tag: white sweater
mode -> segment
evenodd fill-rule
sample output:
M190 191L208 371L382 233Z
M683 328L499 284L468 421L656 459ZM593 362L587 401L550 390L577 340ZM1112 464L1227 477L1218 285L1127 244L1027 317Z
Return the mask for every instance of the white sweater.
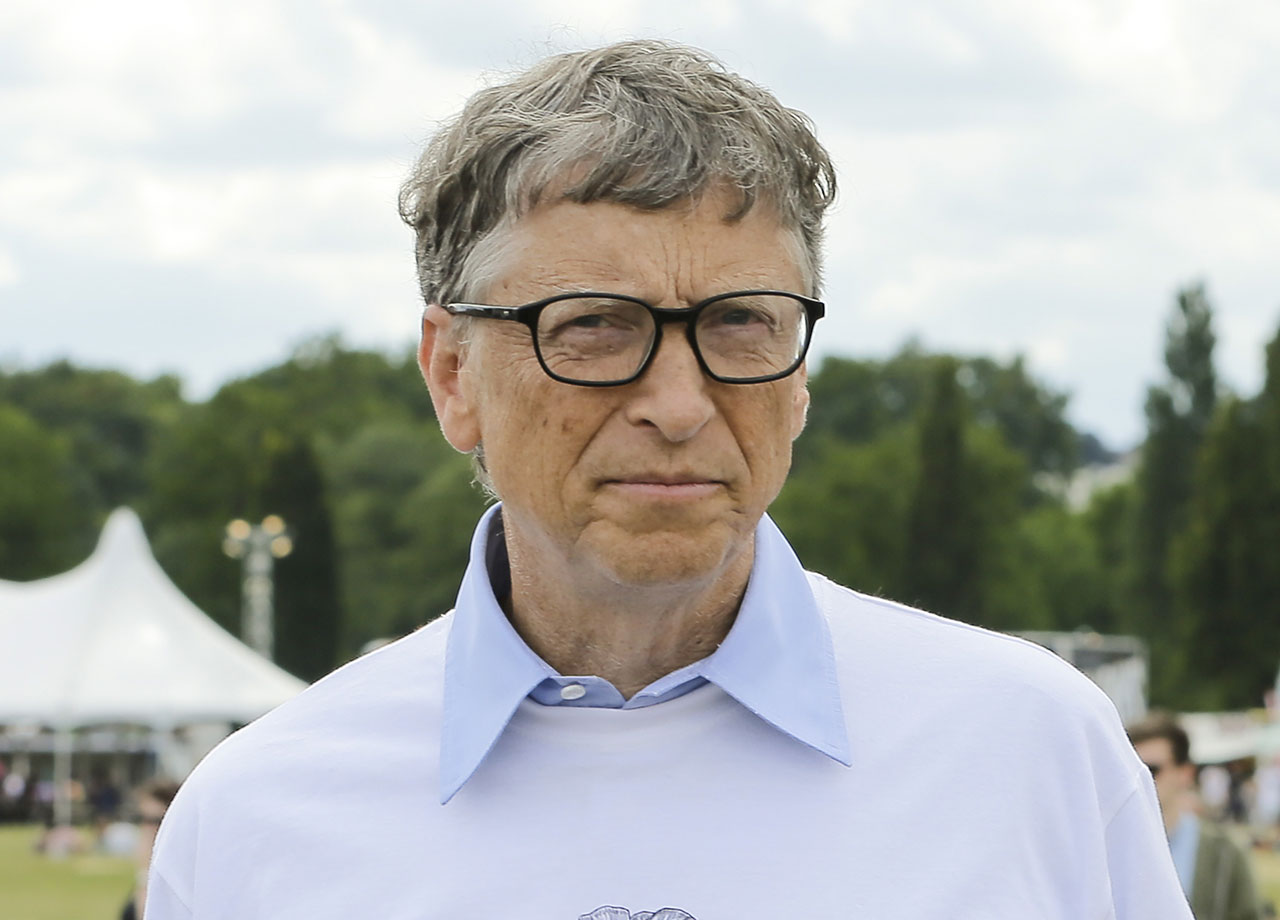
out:
M219 746L184 787L164 824L153 869L147 920L317 920L331 918L490 920L623 920L655 912L653 920L800 920L804 918L866 918L870 920L1190 920L1163 838L1149 773L1138 763L1105 696L1073 669L1037 646L860 595L811 575L813 591L831 626L854 765L845 767L766 724L712 684L656 706L631 710L548 707L525 701L475 774L446 806L437 799L442 670L449 617L340 670Z

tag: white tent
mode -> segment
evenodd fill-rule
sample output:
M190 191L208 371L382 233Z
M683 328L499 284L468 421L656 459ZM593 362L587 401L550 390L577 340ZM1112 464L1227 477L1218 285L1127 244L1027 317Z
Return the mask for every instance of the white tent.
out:
M1191 742L1191 760L1197 764L1219 764L1253 757L1266 758L1280 754L1280 722L1264 721L1262 715L1256 711L1230 712L1185 713L1178 720L1188 734Z
M94 552L84 563L63 574L31 582L0 581L0 725L45 726L58 732L56 763L59 778L69 777L72 730L93 725L124 723L148 726L158 732L196 723L247 723L297 693L306 685L246 646L209 619L173 585L154 558L138 518L130 509L118 509L109 517Z
M84 563L61 575L26 583L0 581L0 724L26 723L65 728L116 722L169 726L192 722L248 722L297 693L305 685L228 634L183 596L155 561L137 516L129 509L117 509L109 518L94 552Z

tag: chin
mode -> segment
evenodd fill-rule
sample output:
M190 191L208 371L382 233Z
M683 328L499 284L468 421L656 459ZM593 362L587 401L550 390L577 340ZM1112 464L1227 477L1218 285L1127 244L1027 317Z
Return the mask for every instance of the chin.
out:
M725 571L736 554L732 532L723 525L692 530L653 530L640 533L613 532L602 536L593 549L600 563L617 583L637 587L673 586L712 580Z

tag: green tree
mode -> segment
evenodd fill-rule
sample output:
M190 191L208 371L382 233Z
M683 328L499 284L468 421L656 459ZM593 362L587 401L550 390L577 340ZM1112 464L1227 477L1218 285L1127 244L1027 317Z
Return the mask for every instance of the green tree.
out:
M916 414L873 436L845 439L837 425L808 433L807 457L795 470L771 512L807 564L848 585L977 623L1003 629L1043 629L1093 613L1096 598L1082 587L1096 567L1090 534L1048 501L1032 502L1028 460L1008 445L994 412L984 412L982 422L975 421L969 363L930 358L933 380L930 394L916 405ZM846 383L856 378L869 385L868 364L834 364ZM1060 597L1053 586L1072 586L1072 593Z
M285 520L293 539L293 552L277 562L275 584L275 661L286 669L307 681L318 679L338 664L339 633L342 626L340 583L340 563L336 548L326 486L314 452L305 436L295 435L274 444L269 450L258 506L264 512L278 514Z
M1195 475L1195 491L1189 507L1188 524L1174 542L1171 569L1176 590L1174 608L1187 627L1188 679L1180 690L1179 704L1186 707L1225 709L1260 705L1263 690L1274 683L1280 637L1280 569L1276 564L1276 547L1280 545L1280 482L1269 475L1278 449L1276 431L1265 428L1259 405L1233 399L1224 405L1209 433Z
M905 569L900 598L943 614L998 629L1027 629L1047 627L1045 610L1035 603L1035 594L1019 562L1018 523L1029 486L1025 461L1006 446L997 428L971 423L956 363L941 362L936 367L932 394L918 425L918 476L913 486L907 522Z
M322 457L369 423L381 420L435 424L430 400L412 351L390 356L375 352L346 349L337 335L320 336L300 345L288 360L242 381L264 393L274 394L290 406L290 413L300 429L309 433Z
M225 386L206 403L192 406L159 437L149 461L149 495L142 511L156 556L174 582L193 602L234 635L240 636L240 565L223 555L222 544L226 524L235 518L258 519L272 511L261 506L268 459L296 437L287 399L242 382Z
M962 358L926 353L915 343L909 343L887 362L828 357L810 379L812 402L806 433L797 445L797 466L804 466L813 451L810 446L826 438L855 443L869 441L885 431L917 417L929 400L939 366L952 365L974 421L997 428L1008 445L1023 455L1032 470L1068 474L1077 462L1079 437L1065 418L1068 396L1053 391L1031 378L1020 356L1005 365L987 358Z
M1105 633L1115 631L1117 618L1116 599L1110 591L1098 540L1087 515L1071 512L1058 503L1043 502L1023 515L1017 524L1017 571L1028 599L1024 621L1042 624L1037 627L1063 631L1087 629ZM1009 584L1017 584L1016 577Z
M1212 308L1202 284L1194 284L1180 291L1166 329L1164 354L1169 380L1149 390L1146 405L1148 431L1136 479L1131 580L1128 605L1129 627L1148 641L1156 665L1152 673L1152 696L1159 703L1172 703L1190 676L1186 671L1185 654L1193 626L1178 614L1169 575L1171 546L1185 523L1192 492L1192 472L1217 402L1218 384L1212 358L1216 340L1212 325Z
M82 561L93 544L81 538L92 533L92 522L88 510L79 499L72 484L74 466L66 439L49 431L16 407L0 404L0 522L0 578L11 580L30 580L53 575Z
M859 590L876 595L901 598L905 589L907 523L919 459L914 426L903 424L866 443L851 444L830 438L816 444L811 462L791 476L769 511L806 566Z
M1267 376L1262 392L1253 400L1229 399L1219 410L1207 434L1195 470L1186 524L1173 543L1171 573L1179 621L1187 623L1187 678L1182 685L1180 705L1199 708L1240 708L1259 705L1263 690L1274 684L1280 636L1280 568L1276 564L1276 547L1280 545L1280 333L1267 347Z
M947 478L959 484L961 500L934 510L945 520L943 530L963 542L961 562L941 556L947 548L926 523L921 495L937 494L922 482L926 466L919 424L903 426L863 445L827 441L801 475L792 477L770 511L806 565L858 590L933 609L938 612L996 628L1016 630L1052 628L1057 610L1076 611L1080 597L1055 598L1048 586L1081 578L1080 568L1088 569L1089 548L1075 545L1065 554L1055 540L1063 528L1078 544L1083 538L1039 509L1029 525L1019 497L1027 476L1024 461L1004 444L998 432L968 423L964 429L959 474ZM920 561L929 552L944 573L954 577L952 595L926 583Z
M469 461L449 448L437 431L432 459L421 482L406 498L398 521L410 538L396 560L403 573L402 581L413 594L412 603L405 609L409 617L400 623L397 632L417 627L452 608L469 553L470 541L476 522L485 509L487 501L475 485Z
M966 408L957 377L958 365L948 361L936 367L932 395L922 417L919 435L919 472L908 522L907 549L910 571L910 602L972 622L982 616L979 570L981 548L972 494L967 491L969 472L965 446Z
M0 402L17 405L47 429L65 436L75 468L69 481L94 518L99 520L116 507L138 503L146 491L145 462L159 428L176 417L182 407L179 380L168 375L143 383L117 371L81 369L62 360L37 370L0 375Z
M266 513L280 513L298 532L297 555L280 562L277 602L280 617L277 650L281 661L312 677L324 662L353 656L363 638L386 634L380 624L407 618L387 615L379 600L412 590L397 584L383 562L394 555L406 537L392 529L366 525L360 505L399 509L426 472L419 459L413 462L392 444L373 445L352 479L348 451L370 426L428 433L435 427L428 397L411 354L395 356L346 349L331 335L303 344L286 362L244 379L226 384L208 403L187 407L152 451L148 514L157 554L180 587L230 631L239 634L239 579L236 565L221 555L220 544L225 523L237 517L255 519ZM352 610L356 624L344 615L332 630L326 625L334 610ZM298 461L307 475L290 485L288 465ZM310 611L295 618L291 610L293 596L310 598L298 603ZM305 569L317 576L290 585L290 573ZM408 474L379 477L382 469L399 470L411 464ZM308 635L303 627L309 617L316 628ZM289 513L274 505L291 504ZM321 557L307 563L312 551Z
M435 426L386 419L369 423L339 447L332 458L332 482L344 567L345 605L352 613L344 628L343 648L349 655L371 639L405 634L451 608L466 561L471 533L485 502L471 483L470 463L445 443Z
M1086 621L1088 626L1102 633L1123 634L1131 628L1133 618L1125 608L1128 601L1127 586L1130 582L1132 517L1135 500L1135 487L1131 481L1110 487L1095 494L1079 520L1087 533L1098 563L1097 588L1104 600L1092 619ZM1163 666L1163 662L1152 662L1153 669ZM1062 628L1075 628L1064 623Z

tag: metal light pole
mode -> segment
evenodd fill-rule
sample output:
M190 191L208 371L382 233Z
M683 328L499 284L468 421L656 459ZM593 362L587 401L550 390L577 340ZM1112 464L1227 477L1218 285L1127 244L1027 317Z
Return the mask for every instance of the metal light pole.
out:
M245 642L269 660L273 658L274 632L273 605L273 560L289 555L293 547L292 539L282 519L277 515L268 515L261 524L252 525L240 518L227 524L223 547L226 556L242 559L242 636Z

